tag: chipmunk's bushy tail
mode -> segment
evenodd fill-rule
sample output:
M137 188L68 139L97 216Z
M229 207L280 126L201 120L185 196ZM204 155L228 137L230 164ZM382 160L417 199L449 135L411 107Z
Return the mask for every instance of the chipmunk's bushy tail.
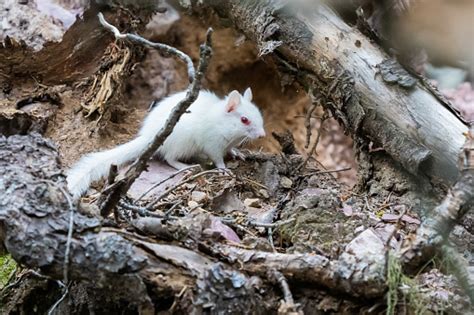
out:
M101 178L107 175L112 164L119 166L135 159L145 150L149 142L147 138L142 136L139 136L133 140L109 150L95 153L88 154L79 160L67 173L67 182L69 191L73 194L74 199L78 199L88 188L92 182Z

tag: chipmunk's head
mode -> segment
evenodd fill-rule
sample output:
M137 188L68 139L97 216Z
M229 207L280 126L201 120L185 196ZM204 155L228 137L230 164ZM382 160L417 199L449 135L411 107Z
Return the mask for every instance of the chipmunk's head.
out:
M235 90L230 93L225 100L226 104L225 107L226 115L231 117L232 128L239 134L235 136L244 138L255 139L260 138L265 136L265 132L263 124L263 118L258 108L252 101L252 92L250 88L247 88L243 95L236 91Z

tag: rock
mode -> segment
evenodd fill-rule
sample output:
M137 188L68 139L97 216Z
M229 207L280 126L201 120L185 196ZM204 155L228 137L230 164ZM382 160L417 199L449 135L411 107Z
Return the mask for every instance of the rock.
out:
M221 237L225 239L236 243L240 243L241 241L240 239L233 229L224 224L220 219L220 218L214 216L210 216L210 226L206 229L208 233L209 232L216 233L220 235Z
M191 194L191 199L196 202L199 203L200 203L204 202L207 198L207 194L205 192L199 191L193 191Z
M340 267L338 271L341 278L363 279L368 283L376 283L385 282L385 254L386 252L385 245L381 239L375 234L373 230L369 228L362 232L349 243L339 258ZM366 293L370 295L371 291Z
M343 212L345 216L349 217L352 216L354 211L353 210L352 206L345 204L343 204L342 212Z
M189 201L188 202L188 207L191 208L195 208L199 207L199 205L196 201L192 200L191 200Z
M357 234L365 230L365 227L363 226L357 226L359 227L355 228L354 232Z
M264 198L264 199L268 199L270 197L266 189L260 189L258 192L260 196Z
M279 184L279 179L278 170L276 166L270 161L267 161L261 165L257 163L256 164L255 169L259 170L259 182L262 182L268 189L268 191L270 195L274 195L276 192L278 188Z
M248 198L244 200L244 205L248 207L260 208L261 207L260 200L261 199L255 198Z
M284 188L289 189L291 188L293 184L292 180L287 177L283 176L280 180L280 185Z
M220 195L215 197L212 201L212 205L211 207L212 211L225 213L229 213L236 210L239 211L243 211L245 208L245 206L238 196L236 192L228 188L227 187Z

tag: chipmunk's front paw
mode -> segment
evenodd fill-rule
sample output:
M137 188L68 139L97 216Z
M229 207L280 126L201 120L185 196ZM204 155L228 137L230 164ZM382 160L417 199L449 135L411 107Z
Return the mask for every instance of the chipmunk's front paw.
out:
M246 157L246 155L239 150L235 148L233 148L229 150L229 154L231 155L233 159L238 159L244 161L245 161Z

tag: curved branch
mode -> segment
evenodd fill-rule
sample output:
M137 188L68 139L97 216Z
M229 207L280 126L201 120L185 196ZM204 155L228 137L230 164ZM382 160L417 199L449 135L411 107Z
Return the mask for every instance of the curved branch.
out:
M193 63L191 59L188 55L181 51L171 46L164 44L160 43L152 42L140 36L134 34L126 33L122 33L113 25L107 22L101 12L99 12L98 16L100 24L106 29L113 33L116 39L127 39L133 42L156 49L162 53L168 55L174 55L181 60L186 64L189 82L193 81L195 77L195 69Z

